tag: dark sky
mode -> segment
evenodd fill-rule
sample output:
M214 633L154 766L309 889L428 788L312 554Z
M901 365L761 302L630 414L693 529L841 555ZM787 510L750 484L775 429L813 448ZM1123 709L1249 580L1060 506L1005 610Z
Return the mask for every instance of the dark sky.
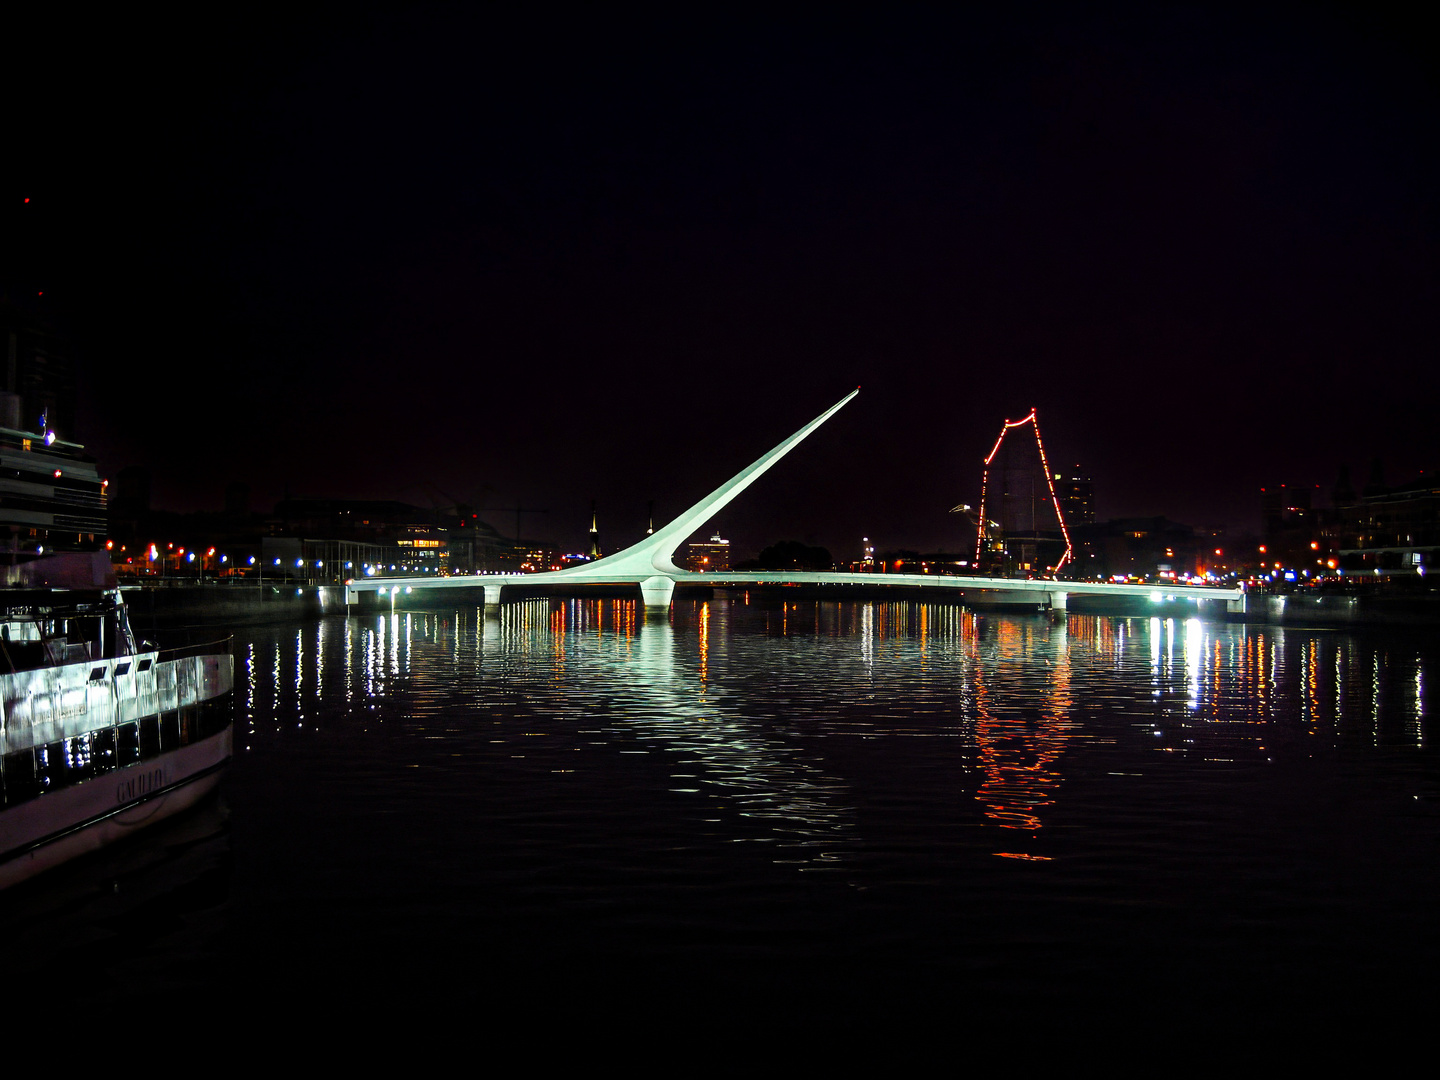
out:
M718 525L744 549L792 536L852 557L863 533L887 546L956 547L962 524L946 509L979 498L980 464L1003 422L1037 406L1053 464L1093 475L1101 515L1164 514L1196 525L1254 523L1261 484L1332 484L1342 462L1363 480L1377 454L1395 483L1437 463L1437 87L1429 26L1385 9L1272 7L1249 12L1203 5L1167 10L1025 6L1004 15L779 21L721 15L580 21L557 9L526 23L455 11L233 9L227 23L170 14L16 24L4 72L6 281L46 291L72 334L83 377L80 437L111 475L129 463L151 466L158 500L176 508L219 508L227 481L247 481L258 509L290 493L548 507L532 531L578 545L594 498L610 546L635 538L652 498L661 519L679 511L858 384L862 395L722 515ZM514 514L488 515L508 533Z

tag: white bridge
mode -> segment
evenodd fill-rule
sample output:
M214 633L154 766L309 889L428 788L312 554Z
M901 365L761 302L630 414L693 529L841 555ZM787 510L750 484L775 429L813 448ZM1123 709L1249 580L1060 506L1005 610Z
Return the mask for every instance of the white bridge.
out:
M917 574L878 574L839 572L689 572L676 566L672 556L679 546L756 479L858 394L858 388L660 529L630 547L587 564L541 573L452 577L418 581L412 578L373 578L350 581L346 586L346 604L366 592L392 595L414 589L483 588L486 607L499 604L504 586L609 586L638 584L646 608L668 609L677 583L711 586L739 586L771 584L854 585L957 590L963 597L992 602L1032 602L1063 611L1070 595L1095 594L1154 598L1156 586L1110 583ZM1230 610L1240 610L1244 597L1243 590L1167 584L1159 591L1166 597L1225 603Z

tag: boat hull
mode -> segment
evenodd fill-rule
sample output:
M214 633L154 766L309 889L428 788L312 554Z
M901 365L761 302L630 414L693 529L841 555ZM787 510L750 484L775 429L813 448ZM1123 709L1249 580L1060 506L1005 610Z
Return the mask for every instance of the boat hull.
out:
M64 862L134 835L137 831L191 807L216 788L233 751L233 728L228 726L212 736L27 801L0 813L0 890Z

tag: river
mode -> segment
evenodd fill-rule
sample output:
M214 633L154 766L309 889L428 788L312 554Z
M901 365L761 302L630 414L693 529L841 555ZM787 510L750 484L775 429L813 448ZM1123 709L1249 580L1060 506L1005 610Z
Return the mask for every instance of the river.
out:
M1290 628L1219 621L979 613L949 604L822 602L741 597L679 602L665 619L624 600L522 601L487 617L473 605L250 629L236 638L236 754L219 805L5 900L33 931L11 961L12 975L76 1005L103 1005L117 980L165 993L227 992L268 1001L490 1009L495 1024L536 1016L599 1025L742 1014L797 1023L962 1021L972 1031L1145 1023L1326 1025L1409 1022L1436 961L1433 910L1440 864L1440 771L1430 730L1439 642L1433 634Z

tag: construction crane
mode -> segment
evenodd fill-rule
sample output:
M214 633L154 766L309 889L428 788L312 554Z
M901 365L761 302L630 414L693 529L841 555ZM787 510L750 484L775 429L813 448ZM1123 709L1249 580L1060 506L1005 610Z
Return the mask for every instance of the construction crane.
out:
M1009 432L1029 424L1034 432L1040 463L1064 544L1064 550L1058 561L1046 571L1048 575L1056 575L1067 562L1073 561L1073 548L1056 490L1039 430L1036 409L1032 407L1030 413L1020 421L1006 420L993 448L984 460L981 500L978 516L974 518L977 527L976 566L980 566L982 555L987 540L1003 539L1003 532L997 533L1003 526L987 517L985 512L989 489L991 467ZM1032 505L1031 518L1031 529L1038 548L1039 534ZM1006 515L1002 512L1002 520Z

